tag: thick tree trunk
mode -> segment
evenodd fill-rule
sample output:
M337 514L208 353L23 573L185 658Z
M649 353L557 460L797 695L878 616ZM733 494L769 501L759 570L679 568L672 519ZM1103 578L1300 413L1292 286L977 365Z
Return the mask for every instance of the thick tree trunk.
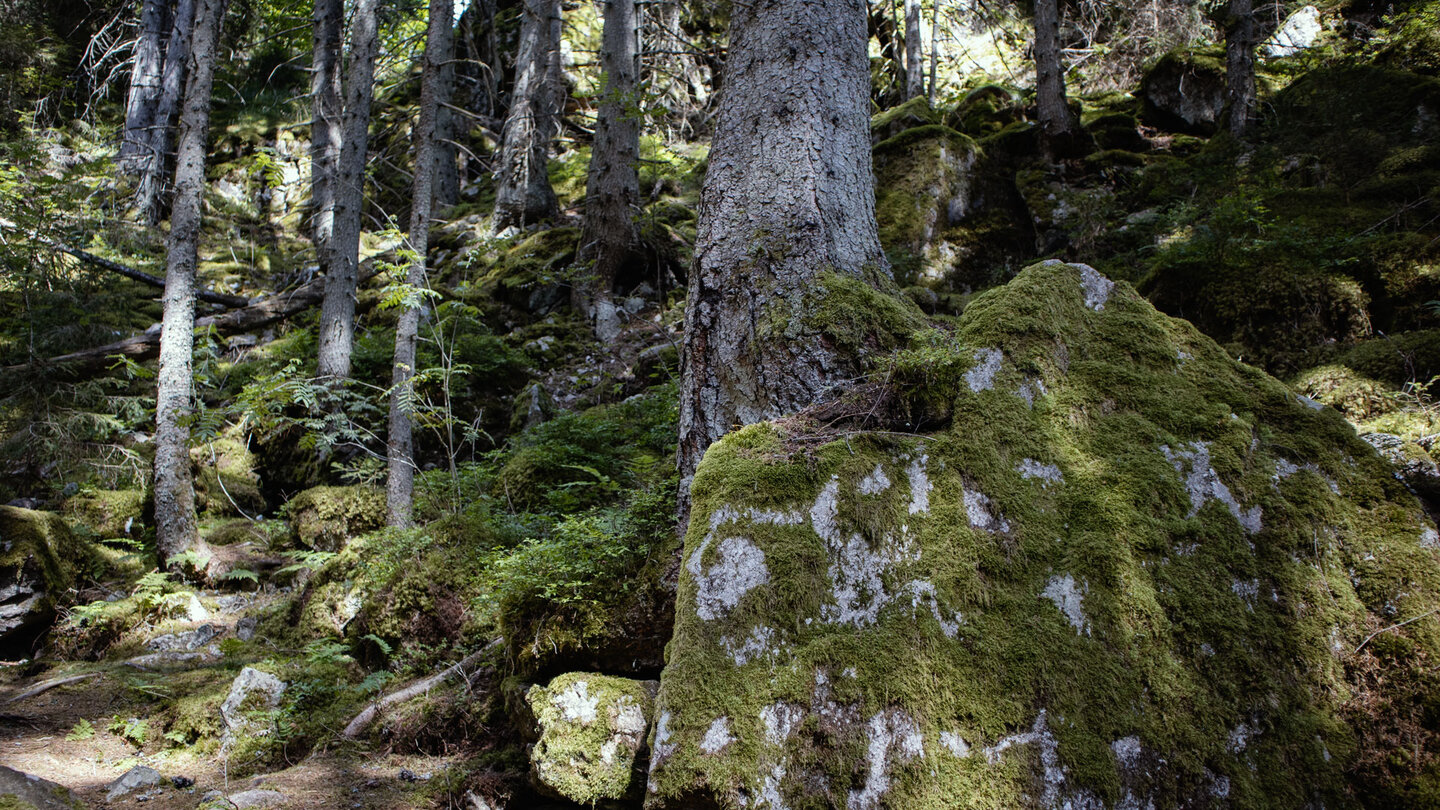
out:
M155 124L155 115L161 89L164 60L164 40L170 24L170 9L167 0L144 0L141 9L139 34L136 40L127 101L125 127L119 155L121 165L127 172L141 172L147 159L150 130Z
M413 132L415 154L411 218L409 225L409 246L416 254L407 272L407 285L417 292L426 285L426 258L436 164L436 113L444 91L442 73L451 49L453 26L453 0L430 0L427 39L423 66L419 119ZM410 526L415 464L413 460L413 381L418 329L423 300L417 295L402 308L397 324L389 410L387 452L387 525L401 527Z
M473 0L461 16L456 44L457 74L455 103L468 111L490 118L496 117L499 106L497 97L500 66L494 24L496 0Z
M176 125L183 95L186 91L196 13L195 0L178 0L173 17L173 24L165 52L165 60L160 91L146 149L150 157L142 173L137 194L138 206L143 220L155 225L164 218L169 202L169 191L166 181L171 175L176 160L172 150L172 132Z
M574 305L590 320L597 337L604 343L618 337L621 323L611 297L618 270L632 254L639 237L633 217L639 200L638 164L640 123L634 111L638 105L636 94L637 70L635 0L609 0L605 3L601 71L606 80L602 92L587 180L584 226L577 261L583 268L587 263L589 278L575 285Z
M823 271L882 284L888 283L888 268L877 236L869 130L869 71L864 0L777 0L734 7L724 91L701 201L699 229L687 300L680 412L678 465L682 478L681 512L687 511L689 482L707 446L734 427L793 412L821 399L858 374L858 360L835 348L806 321Z
M329 245L328 272L322 305L317 355L318 375L323 378L340 379L349 377L353 344L360 239L364 198L363 194L377 42L377 0L359 0L355 9L350 32L351 60L347 75L343 141L334 190L334 223Z
M1053 158L1064 151L1075 134L1076 124L1068 107L1065 85L1065 72L1060 53L1058 0L1036 0L1034 16L1035 39L1034 54L1037 76L1036 91L1040 134L1047 153Z
M157 393L154 471L154 495L158 553L167 565L178 554L196 546L198 539L189 456L189 429L184 419L191 410L192 360L196 271L206 150L205 146L218 37L225 10L225 0L199 0L190 52L189 75L182 108L175 180L176 197L172 210L169 239Z
M498 182L494 226L497 232L512 227L521 227L555 217L558 212L558 202L549 181L547 170L548 150L558 128L559 96L555 82L559 58L559 42L556 33L560 20L560 3L556 0L524 0L516 65L516 76L509 109L504 123L497 175Z
M343 0L314 0L311 88L312 112L311 147L311 232L322 272L329 272L329 244L334 224L335 186L342 143L341 55L342 51Z
M1225 31L1227 56L1226 97L1229 113L1229 131L1235 138L1243 138L1248 131L1254 112L1256 96L1255 79L1255 55L1254 17L1252 0L1231 0L1228 7Z
M904 0L905 24L905 56L906 100L917 97L924 93L924 77L922 61L921 18L919 0Z
M457 135L457 115L450 107L457 78L454 42L453 13L452 8L452 27L443 44L445 51L438 56L440 64L436 92L435 148L434 153L435 171L433 200L436 210L442 211L458 203L460 183L457 160L458 152L455 142Z

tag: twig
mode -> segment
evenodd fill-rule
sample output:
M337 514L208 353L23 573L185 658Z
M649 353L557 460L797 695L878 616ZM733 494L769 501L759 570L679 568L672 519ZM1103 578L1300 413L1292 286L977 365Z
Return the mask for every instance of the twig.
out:
M1377 636L1385 632L1399 628L1426 617L1440 612L1440 608L1436 608L1394 625L1376 631L1365 638L1352 654L1358 654L1362 648Z
M456 675L475 664L481 657L500 644L500 640L496 638L482 648L458 662L447 667L438 673L423 679L407 687L387 695L364 709L349 722L340 735L346 739L354 739L366 730L379 716L382 710L397 703L407 701L443 684Z

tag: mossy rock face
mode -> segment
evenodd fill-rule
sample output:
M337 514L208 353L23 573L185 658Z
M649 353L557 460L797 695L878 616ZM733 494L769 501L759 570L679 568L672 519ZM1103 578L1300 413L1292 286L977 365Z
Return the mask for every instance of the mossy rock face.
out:
M384 525L385 511L384 493L377 488L361 485L348 486L320 486L305 490L285 505L292 532L300 545L317 550L334 551L343 547L351 537L375 530Z
M243 438L226 436L191 449L192 465L195 471L194 483L198 508L212 516L238 517L243 516L259 516L265 509L265 499L261 493L255 454L251 452Z
M656 682L638 681L590 673L568 673L555 678L546 686L532 686L524 696L541 733L531 752L532 777L539 789L585 805L639 796L644 771L637 772L650 726Z
M1436 773L1440 742L1415 724L1440 691L1427 662L1440 652L1440 618L1426 614L1440 597L1440 541L1417 503L1337 412L1299 397L1271 377L1234 361L1188 323L1162 315L1130 288L1083 266L1055 262L1034 267L972 300L952 331L925 332L895 358L894 394L945 427L926 434L844 432L795 420L744 427L711 447L694 478L692 514L682 556L675 628L658 696L647 806L916 808L1155 806L1300 807L1401 806ZM1386 755L1402 737L1408 741L1404 761Z
M53 622L56 608L66 593L80 580L91 575L98 559L92 549L74 536L65 521L58 514L0 505L0 657L14 659L28 656L30 643Z
M1163 57L1143 75L1138 94L1142 101L1142 117L1147 124L1166 130L1207 136L1215 131L1224 107L1225 76L1223 54L1182 52L1176 51Z
M77 495L66 500L63 511L72 522L84 526L100 539L109 539L139 536L143 529L143 515L145 504L145 494L142 490L128 489L124 490L100 490Z
M875 146L874 155L876 182L876 209L881 241L894 267L897 280L903 285L939 282L965 256L941 236L943 232L970 216L974 207L973 170L980 157L979 147L968 137L945 126L929 125L903 131Z
M920 96L909 100L890 109L872 116L871 123L871 133L872 143L878 143L895 136L908 129L940 123L942 116L931 108L926 98Z
M83 810L85 804L78 800L68 788L56 783L0 765L0 810Z

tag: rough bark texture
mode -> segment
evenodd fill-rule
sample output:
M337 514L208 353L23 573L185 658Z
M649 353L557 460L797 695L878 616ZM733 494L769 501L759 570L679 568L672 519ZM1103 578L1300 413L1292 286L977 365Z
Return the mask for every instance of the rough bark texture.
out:
M1060 53L1058 0L1036 0L1034 16L1035 39L1034 52L1037 75L1036 93L1041 137L1047 151L1053 158L1074 135L1075 124L1067 104L1065 84L1065 72Z
M198 542L188 443L190 430L183 420L191 409L192 358L195 296L195 279L201 215L201 198L204 187L205 145L218 36L225 9L225 0L199 0L190 52L189 75L181 115L175 180L176 196L171 216L157 391L154 474L155 518L159 556L168 564L174 556L195 546Z
M436 166L436 121L439 102L444 93L442 72L451 48L453 25L453 0L430 0L427 39L423 66L419 119L413 132L415 154L412 208L409 226L409 245L416 255L408 270L406 283L416 291L426 285L426 258ZM413 382L417 337L422 303L418 298L402 309L397 323L389 411L387 450L387 525L401 527L410 526L415 464L413 460Z
M439 69L435 94L436 103L434 164L435 170L433 202L436 210L441 211L459 202L460 182L457 159L459 151L455 143L457 133L457 115L450 107L457 79L457 72L454 60L455 54L453 7L451 27L443 43L444 51L438 54Z
M559 94L555 80L558 76L560 5L558 0L524 0L516 63L516 77L509 110L504 123L497 176L498 182L494 226L497 231L512 227L522 227L556 216L559 206L546 169L550 144L558 129Z
M462 12L456 44L457 73L455 103L468 111L487 118L495 118L498 108L497 91L499 63L494 20L496 12L496 0L475 0Z
M611 297L618 271L631 255L639 239L633 216L640 196L638 175L639 135L638 100L635 94L637 73L635 0L608 0L604 8L604 30L600 66L604 80L587 180L584 226L577 261L583 268L588 262L588 279L575 284L575 308L587 315L600 341L611 341L619 334L621 323Z
M701 201L699 228L686 312L678 454L684 513L690 479L707 446L732 428L798 410L814 402L857 374L857 360L835 349L807 320L822 271L882 284L889 274L877 234L869 137L869 63L866 51L866 8L862 0L771 0L750 6L735 6L725 86Z
M149 158L144 165L137 191L137 203L142 218L153 225L165 217L169 196L166 181L171 175L176 159L172 151L172 132L180 112L181 100L187 88L187 75L193 42L196 13L195 0L179 0L173 13L173 24L166 48L160 90L146 148Z
M921 13L919 0L905 0L904 6L905 20L905 59L906 99L918 97L924 93L924 77L922 61Z
M137 172L142 169L148 154L149 133L155 122L155 113L161 89L164 58L164 38L170 23L168 2L161 0L144 0L140 14L140 30L135 43L134 57L126 103L126 122L119 156L121 166L128 171Z
M334 190L334 222L328 250L329 256L325 294L322 306L317 355L318 374L323 378L339 379L349 377L354 334L355 298L358 282L359 245L364 198L363 192L377 42L377 0L359 0L353 15L350 35L351 59L347 75L343 141Z
M1231 134L1238 138L1243 137L1248 130L1254 110L1256 97L1254 60L1255 56L1254 16L1252 0L1231 0L1228 7L1225 33L1227 56L1226 87L1226 100L1229 110L1228 127Z
M311 86L312 108L311 156L312 238L316 248L321 271L329 273L328 247L334 224L335 184L342 144L341 58L343 19L343 0L315 0L313 14L313 37Z

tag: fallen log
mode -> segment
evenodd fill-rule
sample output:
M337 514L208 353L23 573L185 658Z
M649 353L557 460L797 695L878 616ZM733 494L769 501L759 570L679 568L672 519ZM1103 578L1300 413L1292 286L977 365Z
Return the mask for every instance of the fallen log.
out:
M157 288L163 289L165 285L164 279L82 250L52 240L36 237L42 243L95 266ZM196 289L197 299L231 308L245 307L251 302L245 297L219 293L206 289Z
M426 693L433 688L440 686L457 675L472 667L487 653L499 645L501 640L496 639L472 654L436 674L420 680L409 686L391 693L368 706L349 722L342 732L342 738L355 739L377 720L383 710L398 703L404 702Z
M229 335L267 326L297 314L321 302L324 294L324 277L318 277L292 290L268 296L248 306L197 319L195 325L197 331L213 327L219 334ZM159 355L160 331L156 329L120 341L31 363L7 367L9 373L44 366L66 376L79 376L105 368L111 364L111 358L118 355L138 362L153 359ZM361 283L375 274L372 269L362 275Z
M74 683L98 676L100 672L92 672L83 674L52 679L36 684L9 698L0 705L6 705L39 695L54 688Z

